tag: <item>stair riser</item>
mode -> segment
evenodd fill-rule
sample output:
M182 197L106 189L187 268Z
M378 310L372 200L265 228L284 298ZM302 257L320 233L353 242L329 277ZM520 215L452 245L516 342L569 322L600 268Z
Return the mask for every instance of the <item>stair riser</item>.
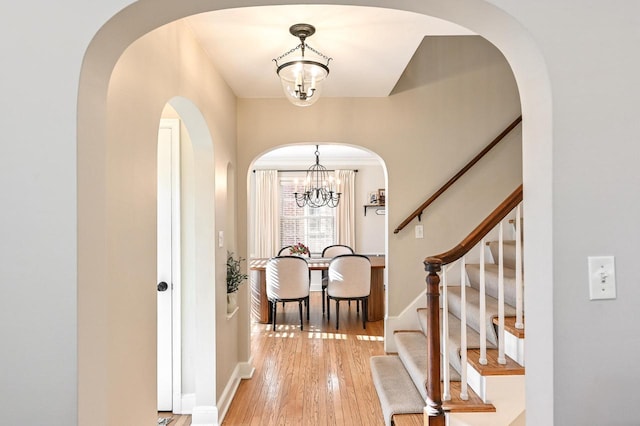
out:
M485 290L487 295L496 299L498 299L499 289L499 279L497 266L492 264L487 264L485 267ZM504 297L505 303L511 306L516 306L516 288L515 271L508 269L504 269ZM471 287L480 290L480 265L474 264L470 264L466 266L467 275Z
M454 413L448 414L448 425L464 425L483 426L510 425L525 409L525 376L480 376L476 370L469 366L468 375L470 387L482 398L484 402L493 404L496 408L496 413L471 414L467 413Z
M516 252L515 241L504 241L503 248L503 258L504 266L508 268L514 269L516 264L515 257L516 259ZM493 263L498 264L498 255L499 245L497 241L493 241L489 243L489 247L491 254L493 258Z
M479 333L480 327L480 319L479 300L480 296L477 290L466 287L467 309L467 326ZM496 317L498 313L498 307L497 300L490 297L486 297L486 321L485 326L488 342L493 345L497 345L497 336L495 327L494 327L492 318ZM448 300L449 312L459 318L461 315L461 296L459 287L449 287ZM504 311L506 316L515 316L515 308L505 304Z
M508 332L505 332L505 354L514 360L520 365L525 366L525 358L524 339L521 339L513 335Z

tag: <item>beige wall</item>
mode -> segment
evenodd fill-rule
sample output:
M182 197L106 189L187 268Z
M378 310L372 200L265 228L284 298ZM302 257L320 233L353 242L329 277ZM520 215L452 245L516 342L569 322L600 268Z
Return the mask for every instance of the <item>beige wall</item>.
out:
M385 252L386 239L385 234L386 215L380 215L376 214L377 208L371 208L367 209L367 216L364 215L364 209L363 205L369 204L368 196L370 192L386 188L385 170L381 164L379 165L362 165L358 166L358 172L356 180L355 209L355 234L356 239L355 248L359 253L372 254L381 254Z
M397 314L424 289L424 273L422 263L424 257L447 249L458 242L522 181L520 137L516 137L498 147L423 216L425 239L415 240L411 228L395 236L391 231L423 201L468 161L520 114L520 100L512 72L501 53L481 37L462 37L432 37L425 39L407 74L428 76L427 80L404 78L397 93L387 98L347 99L323 98L311 108L296 108L283 99L265 100L238 100L238 153L239 175L239 202L246 198L246 175L251 162L263 151L278 145L295 142L336 141L362 146L378 154L386 164L388 174L387 215L389 221L388 256L389 315ZM239 235L244 245L246 240L240 231Z
M103 255L108 261L103 270L90 271L97 276L79 294L81 302L93 305L109 300L107 311L80 312L81 355L105 350L80 364L80 420L85 424L150 424L155 422L156 370L155 315L155 259L156 149L159 120L165 104L177 95L187 99L201 112L210 133L208 140L192 141L199 156L194 162L206 165L194 171L194 181L209 180L211 191L200 203L199 211L212 226L224 230L226 207L226 187L213 189L214 171L222 170L226 176L227 162L234 162L236 133L235 97L216 72L187 29L182 24L171 24L154 31L134 43L124 53L114 69L108 93L108 132L104 183L107 189L106 212L106 244ZM203 325L211 328L210 341L203 352L208 359L196 359L196 373L210 382L197 404L215 406L215 398L228 379L221 375L217 377L219 385L212 385L216 377L215 336L222 341L230 340L225 327L215 328L217 313L225 311L225 249L213 245L213 231L200 236L194 253L195 263L205 264L195 272L196 287L210 289L210 293L198 293L199 315L212 318ZM89 172L78 174L88 188L102 184ZM217 360L220 371L229 371L224 365L238 361L227 359L222 352ZM92 341L90 335L107 336L107 341ZM196 377L196 392L200 378ZM107 406L120 408L106 410Z

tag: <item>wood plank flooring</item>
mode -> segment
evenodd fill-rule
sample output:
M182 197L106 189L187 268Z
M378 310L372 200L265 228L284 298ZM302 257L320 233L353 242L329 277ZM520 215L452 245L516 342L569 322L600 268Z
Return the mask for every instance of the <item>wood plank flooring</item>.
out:
M349 308L347 302L341 302L340 329L335 331L335 303L331 302L331 323L321 313L321 293L313 292L310 298L310 320L304 323L304 330L300 331L297 303L287 303L284 311L278 305L277 328L274 333L269 324L252 324L251 347L255 372L252 379L242 381L222 424L227 426L238 425L312 425L317 426L365 425L369 426L384 425L380 404L372 381L369 363L370 356L384 354L383 341L384 321L368 322L366 330L362 328L361 314L356 314L355 302ZM190 426L191 416L168 413L158 413L158 418L173 417L168 426Z
M300 330L297 303L287 303L284 313L280 304L278 311L276 332L272 331L270 325L253 323L251 340L254 366L256 370L252 379L242 381L222 425L258 425L262 426L279 425L384 425L380 404L372 381L369 363L370 356L384 354L383 343L383 321L369 322L364 331L360 315L356 315L355 302L348 308L346 302L341 302L340 330L335 331L335 306L332 301L332 315L330 324L322 315L320 292L314 292L311 296L311 310L310 321L304 323L304 331Z

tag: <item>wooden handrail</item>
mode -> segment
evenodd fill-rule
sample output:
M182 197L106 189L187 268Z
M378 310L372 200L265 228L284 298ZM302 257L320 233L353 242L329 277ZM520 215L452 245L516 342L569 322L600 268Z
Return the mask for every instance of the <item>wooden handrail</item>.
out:
M458 245L446 252L434 256L430 256L425 259L424 264L437 263L444 265L451 263L465 255L470 250L478 243L510 212L523 200L523 188L521 184L516 190L512 193L479 225L464 239Z
M510 212L523 200L523 187L521 185L511 194L478 226L461 242L449 251L433 256L427 257L424 261L425 269L428 273L426 278L427 314L426 332L427 338L427 405L425 411L429 419L424 424L445 426L445 416L442 406L440 382L441 381L440 362L441 351L440 344L441 340L440 331L440 295L439 291L440 279L438 272L442 270L442 266L455 261L463 256L478 243Z
M421 217L423 211L462 176L497 144L522 121L522 116L520 116L515 120L477 155L455 175L430 197L417 209L402 222L394 231L396 234L417 217Z

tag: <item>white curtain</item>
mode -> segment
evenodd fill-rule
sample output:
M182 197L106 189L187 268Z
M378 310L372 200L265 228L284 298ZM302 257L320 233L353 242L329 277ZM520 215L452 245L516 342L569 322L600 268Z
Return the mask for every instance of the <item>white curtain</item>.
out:
M341 192L341 198L336 210L336 243L346 245L355 249L354 245L355 243L355 172L352 170L336 170L335 175L338 183L338 192Z
M280 241L279 228L280 188L277 170L256 170L255 174L256 188L254 222L254 252L256 257L266 258L271 257L276 255L279 249Z

